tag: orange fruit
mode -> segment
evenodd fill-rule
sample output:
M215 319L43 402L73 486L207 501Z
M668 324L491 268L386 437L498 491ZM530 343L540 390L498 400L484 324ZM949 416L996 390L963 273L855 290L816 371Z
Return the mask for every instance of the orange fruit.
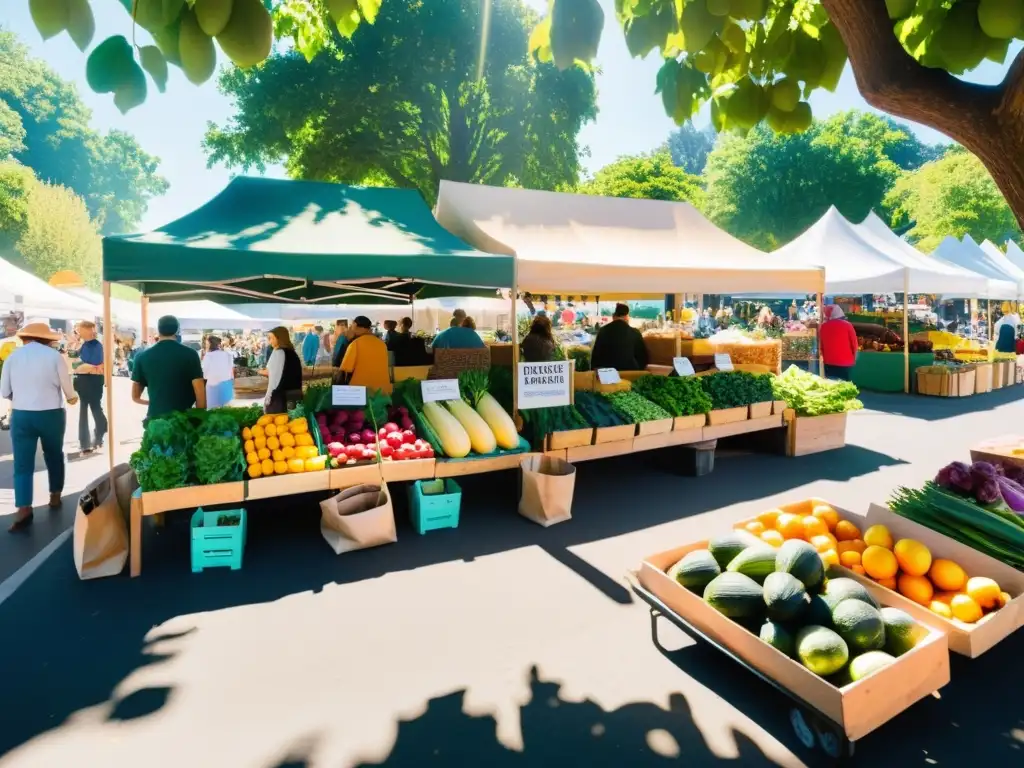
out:
M252 428L251 432L253 439L265 437L264 426L258 425Z
M861 553L854 551L846 551L839 554L840 563L844 566L849 567L856 565L860 565L861 561Z
M893 549L901 570L913 576L923 576L928 573L932 563L932 556L927 547L921 543L911 539L900 539Z
M835 532L836 538L840 541L852 540L861 538L861 532L857 526L846 520L839 520L835 527Z
M268 438L277 435L278 429L273 423L271 423L264 426L264 433Z
M271 457L275 462L286 459L281 449L277 449L272 452Z
M256 448L253 440L249 439L244 442L243 452L247 454L255 452Z
M921 605L928 606L932 601L934 591L932 583L924 576L916 576L904 573L899 576L897 581L898 587L898 591L906 597Z
M982 609L990 609L995 607L998 603L1001 591L999 586L995 581L990 578L984 577L973 577L967 580L966 588L966 592Z
M784 538L782 534L776 530L766 530L760 534L760 539L773 546L774 547L779 547L784 543Z
M834 538L826 534L818 535L811 538L810 542L820 554L821 553L831 549L836 549L836 544Z
M253 434L249 427L245 427L242 431L242 436L243 440L248 440L252 438Z
M897 589L897 580L895 576L884 579L874 579L879 585L891 590L896 591ZM863 559L862 561L862 568L863 566Z
M285 414L279 414L274 416L273 420L273 424L278 427L287 425L289 422L289 417Z
M270 458L272 452L268 448L264 447L265 448L261 448L257 451L258 459L263 460Z
M804 529L804 536L809 539L817 535L827 534L829 530L827 524L821 519L812 515L803 517L802 521Z
M866 548L861 556L861 563L868 575L872 578L878 580L895 578L898 568L898 563L894 553L882 547L872 546Z
M982 609L974 599L969 595L965 594L957 594L952 599L950 603L950 608L955 618L966 623L975 623L983 617L983 613Z
M863 575L867 575L862 565L857 564L850 567L850 570L858 574Z
M859 539L853 539L838 542L838 551L841 553L847 551L853 551L862 554L866 547L865 542Z
M834 549L830 549L820 554L820 558L825 566L839 565L840 561L837 553Z
M289 459L295 457L295 448L291 446L286 446L281 449L282 454L285 459Z
M932 612L947 619L953 619L953 614L950 606L948 603L937 600L932 600L928 606Z
M279 442L282 447L288 447L295 446L295 437L292 433L288 432L281 432L277 437Z
M1005 607L1006 604L1012 600L1012 597L1006 592L1001 592L997 603L997 607L1000 608Z
M273 415L265 414L259 417L257 421L257 426L261 427L267 425L273 421ZM255 426L253 429L255 430Z
M839 515L830 505L824 504L819 504L811 511L813 516L823 520L830 531L835 529L839 521Z
M776 522L781 513L781 511L777 509L773 509L762 513L755 518L762 523L766 529L772 529L776 528Z
M888 549L892 549L894 545L893 539L888 529L883 525L873 525L866 530L863 537L865 544L869 546L880 546Z
M784 538L789 539L799 539L804 537L803 522L802 518L796 515L789 513L783 513L778 517L776 525L777 530L783 534Z
M935 587L940 590L947 591L958 591L963 590L967 582L967 576L963 569L955 562L945 559L937 559L932 562L928 575Z
M289 466L288 461L283 460L274 463L274 472L277 474L286 474L289 470Z
M761 522L756 520L750 522L745 525L745 529L749 532L755 535L759 535L765 531L765 525Z
M263 459L261 464L262 472L264 476L272 475L274 471L274 462L269 458Z
M259 457L255 451L251 451L246 454L246 458L247 464L251 465L259 463Z
M266 447L267 441L263 435L259 435L254 438L254 444L257 450L262 449Z
M936 591L933 596L932 601L935 602L940 602L949 605L954 597L958 594L963 594L959 592L943 591Z
M248 476L253 479L258 478L262 476L262 469L261 464L255 463L248 466Z
M267 438L266 444L268 449L274 451L280 448L280 443L277 437L273 436Z

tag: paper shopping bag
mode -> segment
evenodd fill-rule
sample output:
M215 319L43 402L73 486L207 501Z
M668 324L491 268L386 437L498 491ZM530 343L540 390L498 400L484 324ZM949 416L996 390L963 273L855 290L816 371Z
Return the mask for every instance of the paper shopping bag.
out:
M81 494L76 512L73 533L73 553L76 570L82 580L118 575L123 569L129 555L129 538L127 522L132 494L138 485L135 474L127 464L122 464L88 485Z
M321 502L321 533L336 554L397 542L397 535L392 503L386 484L376 485L361 485L346 489L335 496Z
M573 465L562 459L550 456L532 455L525 458L521 463L521 493L518 510L521 515L534 522L547 527L570 519L575 480L575 469Z

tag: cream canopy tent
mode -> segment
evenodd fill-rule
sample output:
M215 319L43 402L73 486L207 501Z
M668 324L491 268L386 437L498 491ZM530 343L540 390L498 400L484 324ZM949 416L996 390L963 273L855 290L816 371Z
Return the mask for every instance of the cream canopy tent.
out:
M987 255L994 266L1006 275L1006 279L1016 284L1018 288L1018 295L1024 292L1024 269L1013 263L992 241L986 240L978 247ZM965 243L974 242L968 234L964 239Z
M729 293L761 290L771 292L787 290L813 294L822 288L822 273L817 267L794 263L780 263L718 229L688 203L615 198L497 187L441 181L435 216L444 227L480 250L516 256L517 289L539 293L555 293L592 296L634 298L677 292Z
M995 264L990 256L968 237L965 243L952 236L947 236L933 252L933 256L953 264L980 274L995 281L999 281L999 285L990 282L991 294L987 298L1002 299L1016 299L1020 289L1016 280L1008 277L1006 273Z
M943 294L959 298L979 298L1013 288L1004 281L997 281L943 260L925 255L897 235L872 210L861 224L854 225L854 229L866 240L913 269L910 277L911 289L923 293Z
M1024 271L1024 252L1013 240L1008 240L1006 244L1006 251L1005 255L1008 260L1018 268Z
M26 318L40 318L66 320L76 320L96 317L99 313L87 302L64 292L5 260L0 258L0 309L4 312L18 311L23 312Z

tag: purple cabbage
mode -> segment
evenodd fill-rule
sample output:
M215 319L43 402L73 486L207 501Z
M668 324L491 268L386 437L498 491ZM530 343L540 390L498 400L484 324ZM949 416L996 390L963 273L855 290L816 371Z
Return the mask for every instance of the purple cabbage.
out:
M1002 498L1009 509L1019 514L1024 512L1024 486L1006 477L998 477L997 481Z
M975 482L971 472L971 468L962 462L954 462L941 469L935 479L936 484L944 488L966 494L974 490Z
M1014 464L1006 464L1001 467L1005 476L1006 477L1018 484L1024 484L1024 467Z
M976 485L974 493L977 500L980 504L986 507L997 504L1001 504L1003 500L1000 486L995 476L986 478Z

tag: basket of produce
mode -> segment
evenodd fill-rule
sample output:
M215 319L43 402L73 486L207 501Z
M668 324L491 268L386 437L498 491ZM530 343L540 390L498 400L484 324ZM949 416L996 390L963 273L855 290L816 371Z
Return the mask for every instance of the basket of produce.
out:
M574 406L579 413L590 426L594 427L594 444L598 444L630 439L635 435L636 428L634 423L620 414L612 405L606 397L594 392L576 391Z
M633 382L633 391L662 408L673 417L673 430L681 430L702 427L705 423L707 414L712 408L711 398L704 390L699 379L695 377L662 376L646 375Z
M837 731L851 741L867 735L914 703L950 682L948 647L944 633L921 619L929 614L916 605L909 610L893 607L883 589L872 589L851 578L825 578L825 567L819 554L810 543L797 539L785 541L777 550L746 530L733 532L649 556L641 563L639 583L700 633L834 723Z
M592 445L594 436L594 429L572 405L533 409L519 412L524 424L524 433L535 451L554 450Z

